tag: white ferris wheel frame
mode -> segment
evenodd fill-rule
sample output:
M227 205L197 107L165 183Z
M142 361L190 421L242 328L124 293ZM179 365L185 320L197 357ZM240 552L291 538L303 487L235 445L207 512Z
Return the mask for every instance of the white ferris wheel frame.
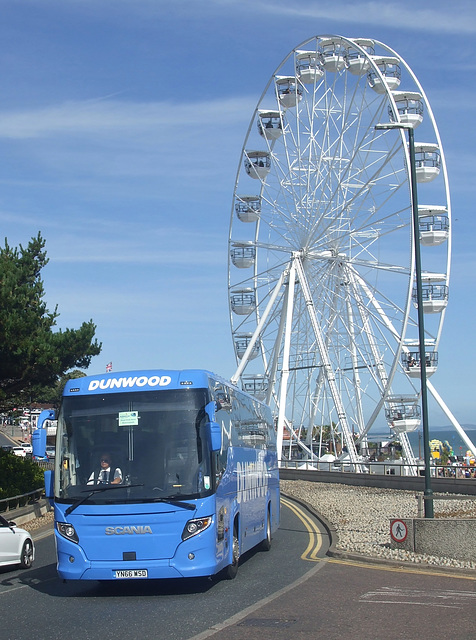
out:
M441 140L434 116L425 93L413 71L397 53L382 43L373 40L374 47L381 49L385 57L370 54L368 48L360 45L362 41L338 36L326 35L310 38L291 51L272 75L258 102L250 123L242 150L235 185L229 236L230 251L229 258L230 319L233 338L237 338L244 327L251 330L247 333L244 352L237 355L238 367L231 380L237 384L256 353L261 352L261 359L268 385L264 399L268 403L274 402L277 416L278 451L281 457L285 429L290 433L289 442L296 442L311 461L316 459L309 433L318 412L318 398L326 388L350 462L355 470L361 471L355 436L342 399L342 389L336 381L340 373L331 353L334 347L331 335L339 323L337 307L327 306L326 327L319 320L315 302L317 297L308 278L312 275L306 266L313 260L324 262L328 259L338 263L339 255L333 253L331 241L320 252L304 251L291 237L298 234L300 223L308 221L299 217L299 210L280 206L279 198L294 205L293 196L302 174L312 172L303 159L306 132L310 141L320 131L313 111L307 120L291 115L302 107L299 103L284 108L280 103L279 87L292 82L292 74L280 75L281 71L304 52L319 54L323 43L336 43L343 49L352 50L365 61L368 71L355 80L356 87L371 70L381 88L380 114L384 99L396 121L400 121L399 109L380 61L393 58L404 70L406 80L412 83L411 90L420 94L433 144L438 148L440 156L440 197L447 212L449 228L442 259L444 268L439 270L448 288L451 260L451 208L447 168ZM392 310L390 298L378 295L358 270L365 262L347 260L343 253L340 269L344 282L345 296L333 294L345 302L347 322L344 330L350 342L349 357L353 374L353 408L360 426L357 439L362 445L385 405L392 407L392 384L397 374L401 374L401 355L411 351L412 343L407 334L412 320L411 311L415 264L413 242L409 242L408 263L404 267L375 259L374 271L388 272L407 271L408 285L399 313L399 329L387 309ZM240 195L245 172L243 165L248 162L248 175L256 179L260 187L259 199L267 195L268 174L259 175L258 162L269 159L271 168L286 187L277 193L276 200L266 223L260 213L255 221L253 238L241 244L256 251L252 275L237 281L236 270L231 258L232 248L240 245L235 234L236 206L244 196ZM319 370L312 395L308 390L310 402L306 439L301 438L301 429L289 415L289 406L296 397L289 387L291 348L300 342L293 333L293 323L297 317L296 292L307 316L305 342L312 345L319 359L312 367ZM403 156L404 180L395 186L395 191L406 185L408 194L408 213L411 206L411 189L409 175L410 159L404 131L376 131L371 141L393 139L384 162L379 164L372 157L371 143L368 149L368 180L357 188L348 188L352 196L345 206L349 208L362 197L365 202L365 190L370 191L381 176L382 170L388 166L391 177L393 156ZM365 335L366 348L373 362L366 372L380 395L369 414L364 418L362 398L364 391L361 382L357 336ZM264 150L250 152L248 143L257 124L264 125L260 114L281 124L283 143L279 147L278 136L264 139ZM256 304L243 320L236 321L232 302L233 294L241 283L248 285L240 294ZM321 139L343 146L344 138L360 116L357 108L334 140L329 130ZM429 337L429 346L436 354L440 341L446 307L439 311L436 325ZM338 90L339 77L350 72L344 69L323 72L333 77L328 83L322 81L325 91ZM429 383L428 388L456 429L463 431L433 386ZM414 465L415 459L406 432L399 434L406 462ZM352 169L352 161L347 160L349 169L342 171L343 157L336 152L334 158L323 158L331 166L333 161L339 163L338 172L348 180ZM383 340L394 341L391 362L385 365L379 350ZM329 212L344 190L342 178L326 202ZM320 83L316 78L311 88L300 86L310 94L314 92L310 103L303 102L310 111L315 109L314 99ZM324 98L330 102L324 120L326 128L330 130L334 116L332 98ZM274 349L265 346L270 320L274 316L273 335ZM409 238L412 233L411 223L402 216L402 221L389 228L389 232L408 226ZM350 158L357 156L363 147L357 139ZM271 241L265 241L263 230L267 226L274 234ZM278 214L284 221L281 228L273 222L271 214ZM327 230L331 235L337 231L330 214ZM273 105L263 104L273 91L277 99ZM385 340L374 331L377 321L386 335ZM344 97L341 103L354 109L357 103ZM280 264L276 261L275 254L281 251L283 258ZM375 245L385 235L376 231ZM349 115L336 111L335 117L344 119ZM294 73L295 87L300 85L299 74ZM365 173L361 165L356 174L358 178ZM370 125L363 127L364 134L369 135ZM370 233L364 223L361 234ZM420 392L413 384L415 399ZM322 190L330 188L323 179ZM302 201L313 194L305 193ZM383 210L387 200L381 199ZM314 48L304 48L314 42ZM329 184L333 176L329 169ZM262 287L262 280L267 281L267 286ZM272 202L270 196L267 201L268 207ZM268 271L262 265L271 265ZM382 217L382 227L387 222Z

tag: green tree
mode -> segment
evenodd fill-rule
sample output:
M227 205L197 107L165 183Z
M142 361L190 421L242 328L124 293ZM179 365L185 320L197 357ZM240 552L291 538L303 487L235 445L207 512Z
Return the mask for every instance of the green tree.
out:
M20 458L10 453L0 449L0 499L21 495L42 487L44 484L44 474L42 469L31 460Z
M0 408L7 410L14 406L24 394L32 394L35 388L54 385L65 372L75 367L88 368L92 357L100 353L102 345L94 338L96 327L92 320L83 323L79 329L52 330L59 315L56 306L53 312L49 311L44 300L45 292L40 270L48 263L44 240L39 232L37 237L31 239L27 247L11 248L5 239L5 247L0 249Z
M32 389L30 394L31 398L34 398L36 402L53 405L54 407L58 408L61 402L63 390L65 385L68 380L83 377L86 375L83 371L76 369L67 372L63 375L52 385L44 387L45 386L37 386ZM23 405L28 406L28 403L19 403Z

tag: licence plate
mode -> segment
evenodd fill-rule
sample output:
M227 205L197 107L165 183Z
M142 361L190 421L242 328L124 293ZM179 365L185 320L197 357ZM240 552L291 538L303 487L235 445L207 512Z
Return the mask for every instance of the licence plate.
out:
M117 570L114 572L115 578L123 579L126 578L147 578L148 574L147 570L143 569L141 570Z

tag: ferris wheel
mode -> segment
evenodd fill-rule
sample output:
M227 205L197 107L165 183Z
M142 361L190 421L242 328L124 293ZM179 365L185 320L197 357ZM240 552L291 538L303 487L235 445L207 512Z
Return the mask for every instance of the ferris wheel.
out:
M425 360L427 377L437 370L439 345L448 298L451 252L449 187L442 145L431 107L415 74L396 52L378 41L325 35L310 38L291 51L272 75L254 111L243 146L235 185L229 233L229 298L232 336L238 367L233 380L273 407L277 419L278 449L286 458L297 444L309 461L319 457L315 436L326 429L338 435L344 455L357 470L370 428L391 428L402 444L403 455L409 464L416 462L407 434L420 426L420 357L416 303L410 160L405 130L375 128L378 123L400 123L418 128L414 151L418 188L419 239L421 248L423 304L425 315Z

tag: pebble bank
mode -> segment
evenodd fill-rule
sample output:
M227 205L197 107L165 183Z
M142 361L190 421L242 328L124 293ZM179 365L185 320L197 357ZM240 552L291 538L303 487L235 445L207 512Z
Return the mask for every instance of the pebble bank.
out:
M417 501L415 492L380 488L356 487L338 484L316 483L298 480L281 480L281 490L287 495L302 501L309 505L335 527L338 538L336 550L370 557L381 558L399 562L403 561L421 564L476 570L476 563L449 558L443 558L425 554L419 554L400 549L390 549L390 521L395 518L417 518ZM472 500L434 500L434 518L476 518L476 498Z

